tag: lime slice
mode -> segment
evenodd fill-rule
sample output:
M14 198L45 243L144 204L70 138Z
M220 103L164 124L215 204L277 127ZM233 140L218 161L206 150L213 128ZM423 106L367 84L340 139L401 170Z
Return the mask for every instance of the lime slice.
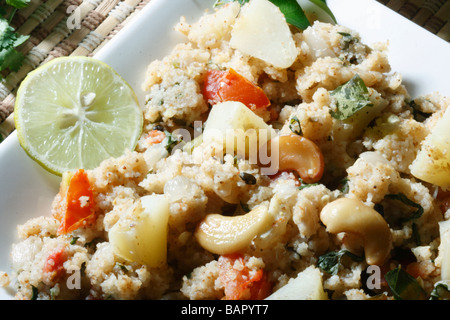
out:
M28 74L19 87L16 98L14 117L19 143L28 155L49 171L58 175L69 170L96 168L104 159L121 156L127 150L134 150L141 133L143 124L143 114L133 89L108 65L94 58L82 57L61 57L48 62Z

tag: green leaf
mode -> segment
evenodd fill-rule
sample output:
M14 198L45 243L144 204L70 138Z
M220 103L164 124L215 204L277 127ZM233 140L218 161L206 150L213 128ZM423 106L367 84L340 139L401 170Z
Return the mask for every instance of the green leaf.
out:
M173 148L180 142L175 136L168 131L165 130L164 132L166 136L163 141L164 145L166 149L169 153L172 152Z
M413 117L416 121L421 122L425 121L428 118L432 115L432 113L428 113L421 111L419 106L418 106L414 100L410 100L412 101L406 102L412 109L413 113Z
M37 300L38 296L38 288L32 285L32 293L31 300Z
M305 14L303 10L299 4L296 0L269 0L274 4L278 6L280 10L284 15L288 23L295 26L300 29L304 30L311 25Z
M420 204L416 203L408 198L402 193L397 193L399 194L389 194L385 196L386 198L400 201L406 205L410 206L417 209L414 213L407 218L406 218L401 221L406 222L415 219L417 219L421 217L424 211L423 207Z
M304 181L304 180L300 178L302 177L298 177L298 178L300 182L300 186L297 188L300 190L302 190L306 188L319 185L319 183L313 183L309 184L305 182Z
M413 277L400 267L396 268L386 273L385 279L389 286L395 299L398 300L424 300L426 297L426 293L414 277Z
M344 120L349 118L357 112L363 108L369 106L373 106L369 98L369 93L367 88L364 82L357 73L353 78L343 85L330 92L331 96L336 100L337 111L331 111L331 115L335 118L339 120Z
M14 46L16 39L17 41L17 36L14 29L9 25L7 20L3 18L0 18L0 49L11 48L9 47Z
M294 133L298 135L302 135L302 131L301 126L299 119L295 116L293 116L290 120L289 125L289 129Z
M318 260L317 266L324 271L335 276L338 272L341 264L342 257L346 255L350 257L354 261L359 262L363 261L364 258L356 255L347 250L343 249L344 250L329 252L319 257Z
M15 49L17 47L24 43L29 37L16 33L14 29L9 25L7 20L3 18L0 18L0 70L4 70L9 69L13 71L18 71L21 66L24 59L24 55Z
M8 49L4 49L0 51L0 71L2 70L9 69L12 71L18 71L20 68L24 59L24 55L13 48L12 47Z
M308 0L319 7L327 13L332 19L335 23L337 23L336 19L334 15L327 5L326 0Z
M450 298L450 290L447 283L442 282L437 282L434 287L430 295L430 300L449 300Z
M6 4L7 4L14 7L15 8L20 9L24 8L28 6L30 2L30 0L6 0Z
M24 43L28 40L30 36L26 35L21 35L17 33L16 34L16 40L14 42L13 46L16 47L17 47Z

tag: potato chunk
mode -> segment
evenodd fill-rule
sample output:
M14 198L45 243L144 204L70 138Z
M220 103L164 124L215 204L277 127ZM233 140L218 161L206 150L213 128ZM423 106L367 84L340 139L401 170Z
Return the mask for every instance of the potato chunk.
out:
M292 278L287 284L265 299L268 300L327 300L328 298L326 294L323 289L322 281L322 277L319 269L313 266L311 266L298 274L297 278Z
M249 156L256 161L259 146L265 145L272 137L276 136L275 130L264 122L264 120L257 115L242 103L233 101L229 101L216 104L212 108L206 123L203 135L203 141L210 142L216 141L224 144L225 153L230 154L235 154L240 157L245 158Z
M242 9L232 31L232 37L230 43L232 47L250 56L260 59L277 68L288 68L293 64L297 57L299 52L295 45L291 32L284 16L277 6L266 0L251 0L248 5L245 5Z
M153 267L160 267L166 262L167 248L167 237L169 210L169 203L167 198L162 195L152 195L142 197L139 202L131 213L123 216L119 220L109 231L109 239L115 253L116 254L126 260L143 264Z
M419 152L410 167L412 175L419 179L436 185L445 188L450 188L450 108L448 108L431 132L425 139Z

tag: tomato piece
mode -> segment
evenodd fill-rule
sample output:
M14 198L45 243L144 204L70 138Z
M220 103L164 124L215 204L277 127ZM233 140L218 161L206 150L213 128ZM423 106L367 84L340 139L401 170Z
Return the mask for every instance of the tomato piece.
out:
M267 297L271 293L272 287L263 268L256 271L250 270L245 264L244 257L239 254L232 254L228 255L219 256L219 278L225 287L225 300L261 300ZM237 269L233 267L237 261L242 266Z
M215 70L208 70L205 79L204 84L202 90L202 94L209 104L213 105L220 102L222 100L221 99L218 92L219 92L221 80L224 75L225 71Z
M58 230L58 234L67 234L85 225L92 224L95 220L95 208L94 195L87 174L83 169L79 169L70 177L64 177L70 181L63 181L60 191L60 203L57 217L62 222Z
M146 139L147 145L150 146L152 145L161 143L165 138L166 136L164 132L159 130L152 130L147 134Z
M64 263L67 259L67 254L64 248L61 248L57 249L51 253L49 255L46 259L43 270L44 273L49 273L51 278L59 277L58 276L62 273L64 269L63 265Z
M253 110L270 106L270 101L262 89L232 69L226 71L214 70L208 70L206 76L202 91L205 98L211 105L226 101L236 101L241 102L251 109Z

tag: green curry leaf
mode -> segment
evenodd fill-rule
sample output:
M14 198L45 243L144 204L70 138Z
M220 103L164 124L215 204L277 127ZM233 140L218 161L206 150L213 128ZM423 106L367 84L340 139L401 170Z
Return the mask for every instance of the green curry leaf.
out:
M386 198L400 201L404 204L417 209L414 213L407 218L403 219L403 223L411 220L417 219L421 217L424 211L423 207L420 204L416 203L408 198L402 193L397 193L399 194L388 194L385 196Z
M404 270L400 267L396 267L398 268L388 271L385 276L385 279L389 286L395 299L398 300L424 300L426 297L426 293L420 285L417 280Z
M301 30L303 30L310 26L310 23L303 10L299 4L296 0L269 0L274 4L279 7L280 10L284 15L288 23L295 26Z
M335 99L336 103L337 111L331 111L331 115L335 118L339 120L345 120L351 117L357 112L363 108L369 106L373 106L369 98L369 93L367 88L364 82L358 74L357 74L346 83L340 86L334 90L330 92L331 96Z
M328 6L326 2L326 0L308 0L319 7L327 13L332 19L336 24L337 22L337 21L334 15Z

